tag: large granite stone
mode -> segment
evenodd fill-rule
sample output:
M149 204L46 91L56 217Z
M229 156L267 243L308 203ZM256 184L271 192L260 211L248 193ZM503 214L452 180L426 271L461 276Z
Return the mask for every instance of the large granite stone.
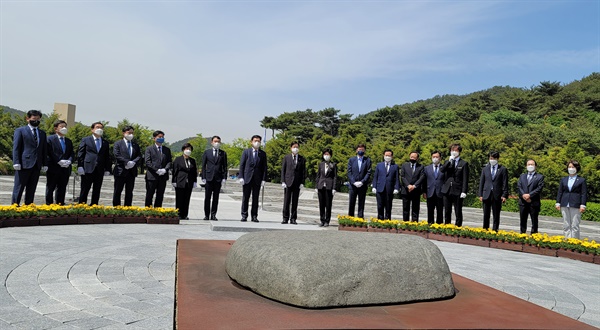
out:
M436 245L419 236L325 231L270 231L245 234L232 245L226 260L226 271L233 280L261 295L288 304L309 308L397 303L428 300L452 297L455 291L448 265Z

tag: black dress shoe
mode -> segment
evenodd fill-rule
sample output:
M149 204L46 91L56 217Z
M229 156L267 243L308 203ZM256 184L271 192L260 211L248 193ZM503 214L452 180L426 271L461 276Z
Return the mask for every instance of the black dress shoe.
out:
M215 217L217 216L212 216L210 220L217 221L219 220Z
M241 221L241 222L245 222L248 220L246 218L242 218Z
M323 227L324 225L324 223L320 223L319 226L319 227Z
M288 221L284 220L280 223L283 224L288 224Z
M259 220L255 217L250 220L253 222L259 222Z
M209 217L206 216L202 219L205 220L209 220Z
M329 227L329 223L325 223L324 226L325 227Z
M185 217L185 220L189 220L189 217Z
M292 219L291 224L297 225L297 223L294 219L293 221Z

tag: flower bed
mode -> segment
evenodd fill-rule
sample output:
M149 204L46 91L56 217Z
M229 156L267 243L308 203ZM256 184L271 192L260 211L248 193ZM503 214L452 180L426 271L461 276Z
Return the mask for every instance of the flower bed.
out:
M452 224L434 224L430 225L426 222L408 222L397 220L381 220L373 218L368 220L344 215L338 215L339 230L347 230L351 228L364 228L364 231L394 232L417 235L431 239L475 245L523 252L566 257L589 262L600 263L600 244L586 238L582 240L560 236L550 236L544 233L537 233L532 235L502 230L496 232L490 229L476 228L466 226L458 227Z
M138 207L132 206L105 206L80 204L61 206L63 205L36 205L34 204L19 206L15 204L8 206L0 206L0 226L5 227L21 226L44 225L91 224L126 223L179 224L179 219L177 209L169 208Z

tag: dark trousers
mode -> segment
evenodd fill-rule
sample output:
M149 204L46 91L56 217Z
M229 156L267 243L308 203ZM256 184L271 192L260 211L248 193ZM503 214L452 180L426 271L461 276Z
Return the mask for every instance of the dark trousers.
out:
M500 218L500 213L502 205L501 197L496 198L491 195L487 200L483 200L483 228L488 230L490 223L490 213L492 213L493 221L492 229L497 232L499 228Z
M284 193L283 216L283 220L286 221L291 220L292 222L297 220L297 211L298 203L300 192L300 187L299 186L295 187L288 187L284 189ZM290 203L291 205L291 211L290 208Z
M409 221L409 218L412 218L412 221L419 222L420 200L420 193L416 193L416 190L412 190L414 191L406 195L402 195L403 213L403 221Z
M527 227L527 221L528 215L530 215L532 224L531 229L531 234L538 233L538 216L540 211L541 205L534 206L530 203L519 204L520 214L520 233L526 233Z
M184 219L188 217L189 211L189 206L192 192L193 188L193 184L189 184L184 188L175 188L175 206L178 210L179 215L180 219Z
M14 186L12 196L11 204L20 204L21 198L24 190L25 192L25 198L24 203L25 205L30 204L34 202L35 191L39 180L40 169L35 166L30 169L22 169L15 172Z
M79 203L87 203L87 199L90 188L92 188L92 195L90 205L98 205L99 201L100 193L104 175L104 170L100 168L96 168L93 173L87 173L81 177L81 189L79 199Z
M318 195L320 215L320 219L321 223L326 224L330 224L333 195L331 189L321 188L323 189L318 189Z
M349 207L348 216L354 216L355 212L355 208L357 197L358 199L358 209L357 216L360 218L364 218L364 208L367 190L367 185L363 185L362 187L358 188L350 184L349 195Z
M446 194L443 198L444 202L445 224L450 224L452 215L452 207L454 207L455 214L456 218L455 223L456 226L461 227L463 219L462 209L463 205L463 199L460 198L459 195L454 195Z
M376 193L377 207L377 217L382 220L386 219L391 220L391 213L393 198L393 192L391 193L385 191Z
M435 219L435 223L439 224L443 224L443 207L444 205L443 201L443 197L439 197L435 194L427 197L427 205L428 223L433 225L434 221L434 212L436 216Z
M167 180L163 179L157 180L146 180L146 189L145 206L149 207L152 206L152 202L155 192L156 196L154 203L154 208L162 207L163 199Z
M114 176L113 206L121 205L120 200L121 202L121 194L125 186L125 193L124 206L132 206L133 193L135 178L134 176L129 175L127 176Z
M47 181L45 198L48 205L56 203L57 204L65 205L65 199L67 187L71 171L68 169L62 169L57 172L46 172Z
M218 207L219 197L221 189L222 183L219 179L214 181L207 181L204 187L205 191L204 209L204 213L206 217L216 217ZM212 203L210 202L212 198Z
M243 184L243 196L241 209L241 213L242 219L247 219L248 215L248 207L250 196L251 194L252 196L251 218L253 219L258 217L258 210L259 198L261 183L251 182L248 184Z

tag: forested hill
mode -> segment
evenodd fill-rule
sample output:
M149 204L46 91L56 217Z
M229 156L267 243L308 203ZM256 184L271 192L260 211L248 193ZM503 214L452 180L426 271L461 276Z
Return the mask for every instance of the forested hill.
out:
M447 147L454 142L460 142L464 149L463 156L470 162L472 171L470 190L477 188L479 176L491 150L499 151L501 155L500 162L508 167L511 177L511 187L515 185L519 174L523 172L527 158L533 158L540 163L540 172L548 176L545 196L549 198L555 193L559 178L566 173L565 162L572 157L582 163L582 173L591 184L591 191L596 200L600 195L600 73L593 73L582 79L565 84L546 81L530 88L499 86L465 95L445 95L401 105L390 106L354 117L332 108L316 111L308 110L284 113L277 117L265 117L260 123L274 133L282 146L294 139L300 140L304 151L310 154L318 161L323 147L333 147L336 162L345 163L353 153L356 143L366 143L370 155L379 162L385 148L392 148L396 162L404 162L412 150L421 151L423 163L428 164L430 151L439 150L447 157ZM278 167L275 163L270 167L271 175L276 175ZM276 143L272 143L273 152L279 157ZM345 177L345 169L341 166L340 176Z

